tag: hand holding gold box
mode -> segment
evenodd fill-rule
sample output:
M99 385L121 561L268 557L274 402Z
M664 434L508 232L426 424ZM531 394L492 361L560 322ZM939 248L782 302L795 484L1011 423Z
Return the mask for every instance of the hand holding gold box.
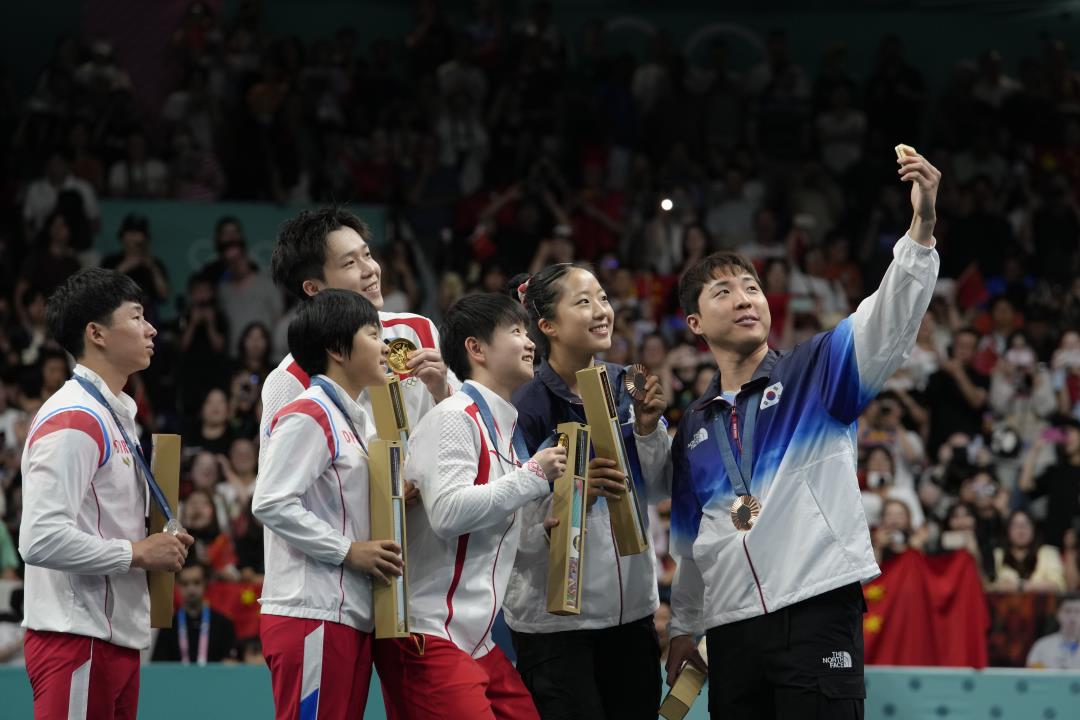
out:
M591 441L597 457L615 460L618 464L618 469L626 476L625 489L620 500L608 501L611 523L619 553L622 557L647 551L649 545L648 531L642 513L636 486L630 474L630 467L615 403L605 365L595 365L576 372L580 392L591 433Z
M547 590L547 612L559 615L580 615L582 600L582 587L585 541L585 524L587 512L587 480L590 440L590 426L572 422L559 424L557 428L558 440L567 450L567 463L565 473L555 480L551 515L560 521L551 531L549 554L549 566Z
M175 515L178 503L181 445L181 436L173 434L153 434L152 441L151 471L167 502ZM171 628L174 616L174 573L162 571L149 571L148 576L148 585L150 594L151 628ZM151 503L149 530L151 534L162 532L167 521L156 503Z
M370 441L368 453L369 459L369 488L371 540L390 540L399 545L403 559L407 557L406 538L406 510L405 506L403 469L405 453L402 441L388 441L381 438ZM372 580L376 638L409 637L407 568L403 566L401 576L391 577L389 585L375 579Z
M660 707L659 714L667 720L681 720L686 716L702 689L707 678L706 674L690 663L685 663L677 678L675 683ZM706 639L702 638L698 646L698 652L707 663Z
M407 445L410 429L408 415L399 378L392 373L388 373L386 385L374 385L367 388L369 395L378 437L383 440L401 442L403 447Z

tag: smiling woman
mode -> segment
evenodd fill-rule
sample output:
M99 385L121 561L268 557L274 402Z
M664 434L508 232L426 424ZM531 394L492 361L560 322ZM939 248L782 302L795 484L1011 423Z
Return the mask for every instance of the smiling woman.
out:
M550 506L547 500L530 503L525 509L522 543L503 609L518 652L518 667L542 716L654 718L660 703L660 687L655 668L660 654L652 616L659 603L655 570L649 551L621 558L615 545L609 503L633 502L625 490L626 476L609 460L594 458L589 464L589 507L586 522L581 614L560 616L548 613L546 599L549 565L544 525ZM577 387L577 372L594 364L596 355L611 348L615 317L607 293L592 271L572 264L556 264L518 281L514 288L529 314L542 361L533 380L513 395L528 451L544 446L560 423L587 421ZM640 398L628 394L625 368L605 362L631 473L642 505L665 497L670 443L661 415L667 401L657 376L646 373L645 381L632 383ZM611 686L596 679L610 674L624 681ZM593 658L583 672L581 657Z

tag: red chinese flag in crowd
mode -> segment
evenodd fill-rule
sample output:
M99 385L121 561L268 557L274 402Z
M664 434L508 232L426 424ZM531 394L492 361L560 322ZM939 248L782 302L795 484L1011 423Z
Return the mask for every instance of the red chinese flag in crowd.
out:
M869 664L985 667L987 663L987 632L989 617L977 569L971 556L964 551L929 557L915 551L908 551L882 564L882 575L864 587L868 610L864 618L865 662Z
M973 557L963 550L929 557L924 559L929 571L925 577L935 612L938 659L936 664L946 666L986 667L988 663L987 631L990 625L990 618L978 570Z
M882 564L883 575L864 587L868 608L863 620L866 664L909 665L935 665L937 656L935 643L932 604L925 580L925 565L920 553L908 551Z
M257 637L259 633L259 606L257 601L261 594L261 583L245 582L212 582L207 587L206 600L214 610L233 620L236 636L240 638Z

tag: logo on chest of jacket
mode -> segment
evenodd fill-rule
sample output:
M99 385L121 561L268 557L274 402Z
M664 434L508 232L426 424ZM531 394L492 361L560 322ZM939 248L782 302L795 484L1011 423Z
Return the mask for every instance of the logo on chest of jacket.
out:
M706 428L702 427L696 432L688 446L688 450L692 450L694 449L703 442L708 439L709 436Z
M116 456L119 457L124 464L129 466L131 465L131 461L130 457L131 453L130 449L125 441L121 439L113 439L113 451Z
M851 655L846 651L834 651L828 656L822 658L822 662L830 669L849 669L853 667Z
M777 404L780 400L783 389L782 382L778 382L765 389L759 407L759 411Z

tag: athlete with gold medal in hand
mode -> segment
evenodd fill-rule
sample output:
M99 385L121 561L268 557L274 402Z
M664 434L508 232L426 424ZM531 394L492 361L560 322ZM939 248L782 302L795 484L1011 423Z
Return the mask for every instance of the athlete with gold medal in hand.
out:
M864 702L862 616L865 607L860 583L879 575L856 480L856 418L909 354L935 286L939 264L933 232L940 172L909 146L897 146L898 177L911 185L913 216L909 230L894 246L894 258L877 290L834 328L782 353L769 349L770 310L753 264L735 253L715 253L687 270L680 280L679 295L690 330L706 340L719 368L707 392L686 410L672 445L671 550L678 563L672 591L668 683L672 683L686 660L705 670L695 648L701 635L706 635L711 717L728 719L862 719Z
M373 241L371 229L353 213L338 207L327 207L304 212L283 224L277 239L271 261L272 274L276 284L304 303L328 288L352 291L364 297L378 309L382 308L381 269L368 245ZM380 311L381 338L388 346L387 364L401 379L402 394L409 421L413 426L439 402L461 387L461 383L446 366L439 350L439 335L431 319L410 313L389 313ZM311 379L289 354L267 378L262 389L262 405L260 467L265 465L271 421L282 408L296 399L310 386ZM392 671L398 654L398 642L412 642L408 639L387 638L374 641L373 651L375 668L381 677ZM373 417L368 391L364 391L356 400L368 417ZM420 497L412 483L407 482L405 498L409 505Z

